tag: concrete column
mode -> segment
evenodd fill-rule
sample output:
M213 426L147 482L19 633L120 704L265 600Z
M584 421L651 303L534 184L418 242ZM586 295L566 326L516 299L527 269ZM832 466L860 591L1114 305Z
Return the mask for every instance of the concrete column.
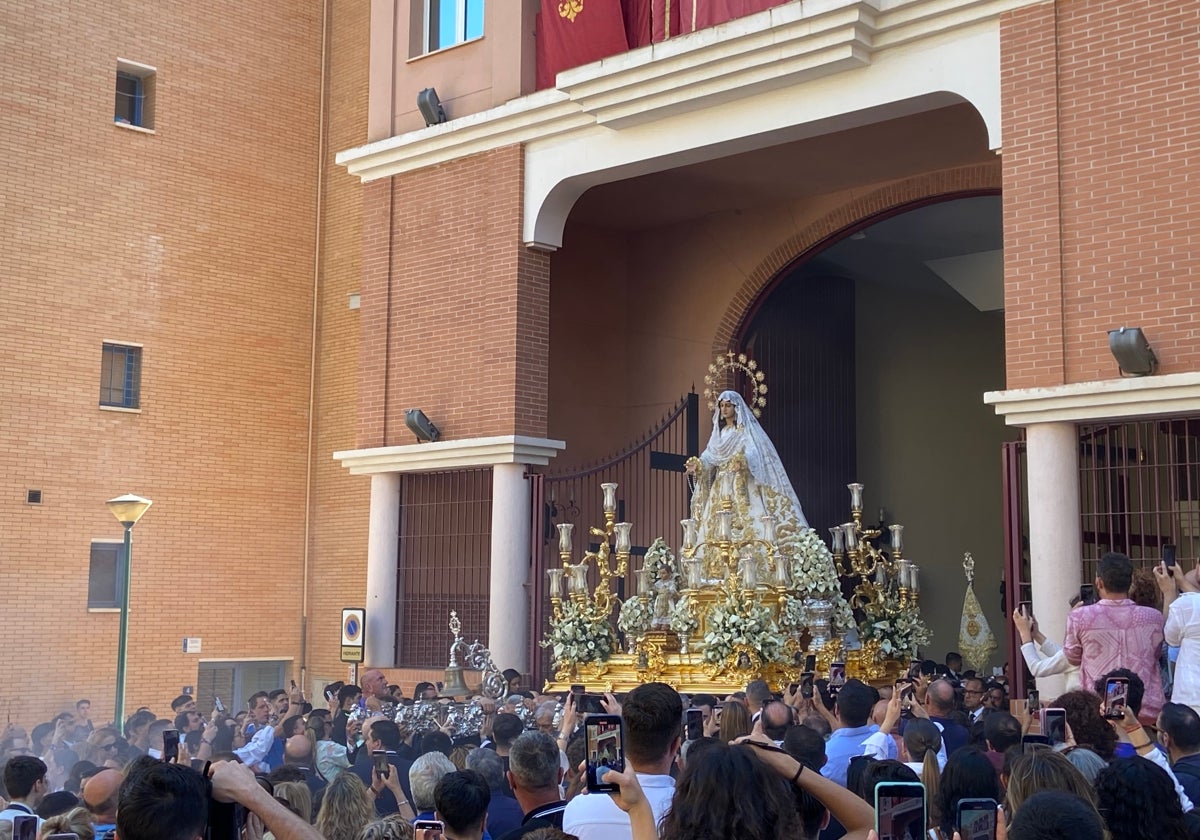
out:
M497 668L513 668L525 674L529 667L527 646L529 613L528 593L526 587L530 564L531 514L530 492L524 463L504 463L493 466L493 491L491 541L489 621L487 643Z
M397 654L398 555L399 510L401 473L396 472L382 472L371 475L371 486L367 556L367 588L366 605L365 666L386 668L395 667Z
M1082 541L1079 489L1079 437L1076 425L1071 422L1030 424L1027 428L1027 466L1031 575L1033 606L1041 630L1050 639L1061 643L1064 637L1070 597L1078 593L1081 581ZM1045 703L1065 690L1065 681L1062 675L1038 680L1039 691Z

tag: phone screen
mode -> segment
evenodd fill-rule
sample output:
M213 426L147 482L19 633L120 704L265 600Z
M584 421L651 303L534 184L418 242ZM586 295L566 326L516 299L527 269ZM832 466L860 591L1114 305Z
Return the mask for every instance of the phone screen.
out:
M1096 603L1095 589L1094 584L1083 584L1080 588L1080 600L1084 605L1088 605Z
M805 657L803 670L806 672L815 672L816 660L816 655L810 654Z
M1165 544L1162 548L1162 555L1164 565L1169 568L1175 566L1176 562L1176 545L1170 544Z
M391 770L386 751L382 750L374 750L372 754L375 770L381 779L389 778Z
M694 741L703 737L703 710L696 708L694 709L689 709L685 712L686 724L686 739Z
M1029 734L1022 736L1022 752L1027 753L1039 747L1051 747L1050 737L1043 735Z
M36 840L38 831L38 817L30 815L21 815L15 817L13 821L12 834L13 840Z
M178 757L179 739L179 733L177 730L169 729L163 731L163 741L164 745L162 753L162 760L167 763L175 763Z
M994 799L964 799L959 801L957 808L957 829L961 840L994 840L997 826L997 810L998 804Z
M586 787L589 792L614 792L618 790L618 785L603 782L602 778L608 769L614 769L623 773L625 762L623 744L621 719L619 715L589 715L585 722L586 754Z
M1028 601L1019 602L1018 609L1021 614L1026 617L1032 617L1032 603Z
M1128 680L1124 678L1111 678L1106 681L1105 692L1105 718L1113 720L1123 720L1128 696Z
M440 833L444 831L444 823L439 820L416 820L413 824L414 831L425 830L432 830Z
M926 814L924 785L917 782L884 782L877 783L875 791L876 830L880 840L923 840L925 833Z
M1040 699L1039 692L1035 689L1029 689L1027 692L1027 708L1030 713L1039 711L1040 707Z
M1043 721L1043 732L1050 740L1051 744L1066 743L1066 713L1064 709L1053 708L1045 710Z
M804 698L812 698L814 693L814 673L810 671L801 674L800 691L800 696Z
M841 662L835 662L830 664L829 677L829 684L839 686L843 685L846 680L846 676L845 663Z
M214 696L214 707L218 712L223 714L226 710L224 705L219 697Z
M577 705L585 693L585 686L582 684L572 684L570 687L570 694L574 696L575 701Z

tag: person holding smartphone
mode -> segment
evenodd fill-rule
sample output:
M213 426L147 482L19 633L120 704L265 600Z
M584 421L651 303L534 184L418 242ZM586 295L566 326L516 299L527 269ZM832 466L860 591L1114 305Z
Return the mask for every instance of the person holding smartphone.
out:
M17 816L34 816L38 821L39 831L42 821L36 814L36 810L49 790L49 785L46 778L48 767L43 761L35 756L19 755L8 760L3 769L3 778L9 799L8 807L0 812L0 821L12 822Z
M1124 554L1108 552L1099 561L1095 586L1100 598L1097 603L1080 607L1069 613L1063 649L1068 661L1081 667L1081 684L1091 687L1104 672L1115 667L1125 667L1139 675L1145 685L1142 713L1144 723L1153 724L1164 702L1163 686L1158 663L1163 641L1164 618L1155 608L1138 606L1128 597L1133 575L1133 562Z
M1165 618L1164 635L1167 645L1179 648L1172 687L1172 701L1200 709L1200 595L1193 584L1183 575L1181 566L1175 562L1174 546L1164 546L1164 561L1154 568L1155 579L1163 595L1163 611ZM1166 558L1172 561L1170 566L1166 565Z
M1032 602L1022 602L1013 613L1012 620L1021 641L1021 653L1030 672L1035 680L1059 674L1065 675L1065 691L1070 691L1080 688L1079 668L1068 661L1061 645L1049 639L1042 633L1032 610ZM1077 596L1070 601L1071 610L1082 604L1081 599Z

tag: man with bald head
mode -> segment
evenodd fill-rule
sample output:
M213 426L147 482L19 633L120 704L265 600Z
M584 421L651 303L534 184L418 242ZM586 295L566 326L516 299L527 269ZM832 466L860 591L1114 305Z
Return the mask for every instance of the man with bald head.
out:
M379 669L370 669L364 673L360 680L360 686L368 708L372 711L378 711L384 703L395 702L390 692L385 675Z
M771 699L766 701L761 710L760 723L763 733L778 746L782 746L784 736L793 723L793 716L791 707L780 701Z
M81 790L81 799L91 818L97 838L115 829L119 789L124 779L123 773L115 769L103 769L86 780Z
M960 724L957 719L958 712L955 688L950 682L939 678L929 685L925 703L929 719L941 726L943 743L948 757L969 742L969 732L966 727Z
M315 800L318 793L326 786L326 782L314 768L315 760L311 743L306 735L301 734L288 737L284 744L284 766L298 768L304 775L304 780Z

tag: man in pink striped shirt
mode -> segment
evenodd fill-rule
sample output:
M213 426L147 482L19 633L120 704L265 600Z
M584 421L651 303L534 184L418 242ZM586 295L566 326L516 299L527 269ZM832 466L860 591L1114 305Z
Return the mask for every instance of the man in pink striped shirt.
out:
M1164 621L1162 614L1153 608L1136 606L1127 596L1132 580L1133 567L1129 557L1118 553L1107 553L1100 560L1095 586L1100 596L1098 603L1078 608L1069 613L1063 649L1069 663L1081 666L1081 684L1088 688L1109 672L1119 668L1126 668L1138 674L1146 686L1140 719L1153 725L1164 703L1163 690L1158 661L1162 649Z

